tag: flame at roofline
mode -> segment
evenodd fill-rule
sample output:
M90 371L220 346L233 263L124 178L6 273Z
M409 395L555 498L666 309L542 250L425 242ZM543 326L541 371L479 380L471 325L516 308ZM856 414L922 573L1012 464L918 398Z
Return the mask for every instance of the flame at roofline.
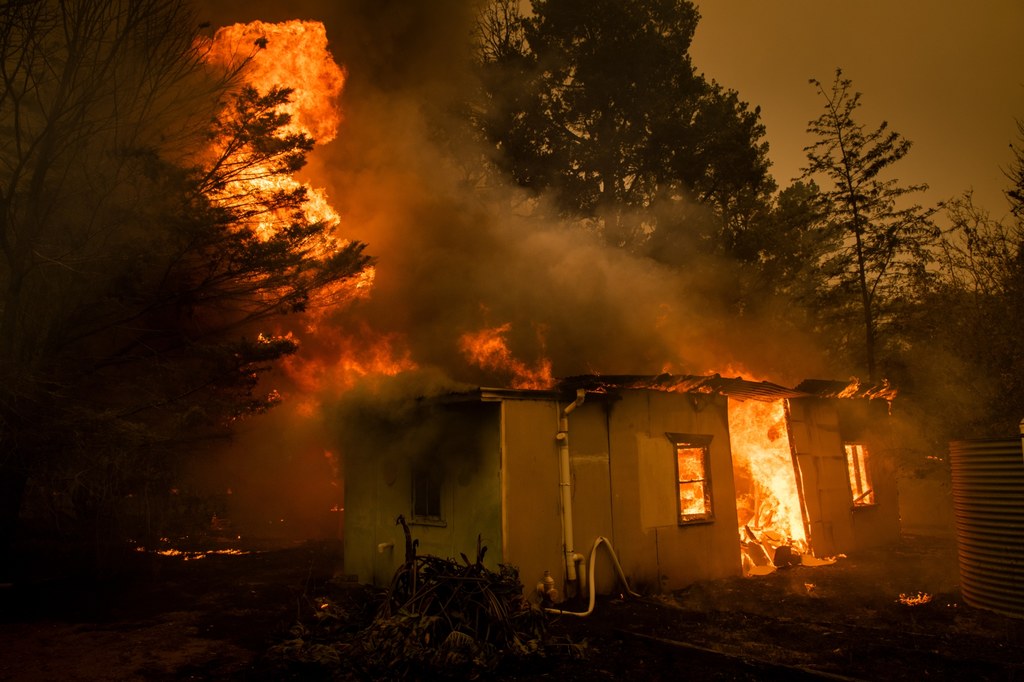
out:
M717 373L708 375L676 375L664 373L656 375L583 375L559 379L551 388L535 389L484 387L449 393L446 399L475 398L486 400L543 398L570 399L580 388L591 394L608 394L620 390L635 390L644 389L657 391L722 395L741 401L749 399L767 401L795 398L883 399L890 403L896 398L897 390L886 381L873 385L865 384L854 378L848 382L816 379L804 380L793 389L766 381L757 382L737 377L724 377Z

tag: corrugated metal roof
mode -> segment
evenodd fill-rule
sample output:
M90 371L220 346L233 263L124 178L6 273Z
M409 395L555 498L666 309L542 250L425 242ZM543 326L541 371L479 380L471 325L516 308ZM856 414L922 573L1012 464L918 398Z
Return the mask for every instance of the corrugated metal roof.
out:
M755 382L746 380L741 377L729 378L717 374L707 375L680 375L662 374L654 376L626 375L610 376L586 376L563 379L558 385L568 388L583 388L589 391L599 392L619 389L646 389L676 392L693 392L724 395L740 400L754 399L768 401L794 397L807 397L806 393L769 382Z
M745 380L740 377L734 378L718 377L709 382L718 392L739 400L753 399L770 401L798 397L804 397L806 394L798 390L767 382L756 382Z
M739 400L752 399L766 401L804 397L832 398L893 399L897 391L886 382L879 385L863 385L856 381L804 380L795 389L768 382L756 382L737 377L723 377L719 374L703 375L682 375L660 374L656 375L583 375L560 379L553 388L540 390L480 387L451 393L434 399L445 402L519 400L549 400L572 401L577 390L582 389L591 394L608 394L623 390L653 390L670 392L716 394Z
M492 402L504 400L572 400L572 397L566 398L563 391L556 389L521 389L486 387L477 387L464 390L454 391L444 394L427 398L430 401L446 403L471 402Z
M885 380L877 384L865 384L854 378L848 381L820 380L811 379L802 381L795 389L815 397L828 398L859 398L874 399L879 398L891 401L895 398L898 391Z

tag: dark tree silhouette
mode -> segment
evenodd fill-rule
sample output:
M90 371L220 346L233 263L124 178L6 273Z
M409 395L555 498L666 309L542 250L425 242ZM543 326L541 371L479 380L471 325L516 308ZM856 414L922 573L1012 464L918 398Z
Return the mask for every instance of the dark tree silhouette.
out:
M1012 213L1020 220L1024 220L1024 122L1017 120L1017 144L1011 144L1014 154L1014 160L1009 170L1006 171L1006 175L1011 184L1006 193L1009 201Z
M863 340L859 352L849 351L854 363L872 379L877 379L880 349L888 339L887 330L909 290L910 278L920 272L929 257L929 248L938 235L931 219L934 210L905 202L908 196L926 189L927 185L902 185L895 179L883 179L883 173L909 153L911 142L882 122L876 129L869 130L854 118L862 95L851 90L852 82L837 69L833 83L827 88L815 79L810 81L824 100L824 112L809 124L808 131L818 139L806 149L808 164L804 170L804 179L820 180L828 206L828 219L843 229L845 237L840 253L843 269L834 284L833 311L851 325L853 316L859 316Z
M702 235L687 235L683 242L711 250L727 250L775 186L768 174L767 148L758 109L752 110L735 94L696 72L687 52L700 16L693 3L683 0L535 0L531 15L520 15L518 3L500 0L486 7L479 25L483 89L476 111L476 124L494 153L495 165L519 184L554 197L563 216L589 219L612 245L669 252L684 230L696 231L694 223L678 219L688 212L681 205L703 204L715 218Z
M194 40L197 23L182 3L159 0L44 0L0 5L0 85L0 343L0 555L10 549L28 480L37 481L57 503L52 511L98 530L112 531L111 510L125 496L159 488L185 455L205 438L223 434L231 419L267 408L276 398L254 394L259 376L274 361L297 350L292 339L261 335L259 322L304 309L315 296L359 272L366 264L362 243L336 244L327 225L308 221L301 209L303 188L260 184L301 166L312 140L280 132L289 119L278 110L291 92L230 91L232 74L215 73L205 65ZM8 567L7 556L0 556L0 571Z
M1024 328L1019 321L1024 312L1024 223L1013 213L999 220L975 204L970 192L947 203L944 210L949 226L939 242L937 269L921 292L919 311L910 319L907 354L917 386L913 399L922 406L922 420L929 423L929 432L938 435L940 440L980 437L1005 437L1016 433L1024 400Z

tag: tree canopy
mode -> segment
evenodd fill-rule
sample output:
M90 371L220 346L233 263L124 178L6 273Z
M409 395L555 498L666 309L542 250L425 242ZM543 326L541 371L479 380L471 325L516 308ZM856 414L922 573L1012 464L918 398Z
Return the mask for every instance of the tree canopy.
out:
M685 0L644 1L640 0L535 0L530 15L519 14L517 2L498 0L485 10L480 25L483 90L476 112L477 127L493 150L495 165L522 186L554 196L562 216L590 219L610 244L638 249L669 244L679 237L674 232L699 229L695 224L681 225L679 203L697 203L707 206L716 218L713 226L688 241L714 249L731 240L718 237L738 229L773 188L758 109L751 110L736 94L696 72L688 52L700 15L693 3Z
M152 0L50 1L4 4L0 10L0 47L4 65L0 78L0 343L0 550L8 547L27 479L46 479L70 506L80 502L94 510L146 482L144 472L170 471L182 452L207 436L222 434L232 418L273 404L274 395L255 395L258 377L272 362L297 350L293 340L262 333L269 318L303 310L313 297L360 272L367 262L363 244L336 242L327 224L310 221L301 208L305 189L273 181L302 165L313 143L307 136L282 132L289 118L278 109L291 95L284 87L265 93L235 86L234 74L219 73L205 64L195 33L198 23L182 3Z
M853 365L872 379L880 379L878 363L881 346L888 338L887 329L896 316L914 277L922 273L938 231L930 220L934 210L907 201L907 197L928 188L922 184L902 184L896 179L885 178L885 173L908 153L911 142L890 128L885 120L872 130L856 120L861 94L852 90L852 82L837 69L833 83L827 88L814 78L810 81L824 101L824 112L809 123L808 132L816 137L816 141L806 148L808 163L804 170L805 179L821 179L829 220L841 228L845 237L837 253L841 266L833 287L832 312L837 315L835 331L852 327L859 316L863 343L846 346L850 356L858 359Z

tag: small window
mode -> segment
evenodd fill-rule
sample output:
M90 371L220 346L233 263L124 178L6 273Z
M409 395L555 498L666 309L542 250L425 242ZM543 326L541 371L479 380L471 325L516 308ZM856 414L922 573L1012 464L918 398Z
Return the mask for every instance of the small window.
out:
M441 500L442 482L439 472L426 469L414 469L412 473L412 521L423 523L443 523L443 517Z
M845 448L853 506L867 506L876 504L875 492L873 488L868 450L863 444L855 443L846 443Z
M681 434L667 434L675 449L676 480L678 507L678 521L680 525L713 520L712 493L710 477L710 436L696 436Z

